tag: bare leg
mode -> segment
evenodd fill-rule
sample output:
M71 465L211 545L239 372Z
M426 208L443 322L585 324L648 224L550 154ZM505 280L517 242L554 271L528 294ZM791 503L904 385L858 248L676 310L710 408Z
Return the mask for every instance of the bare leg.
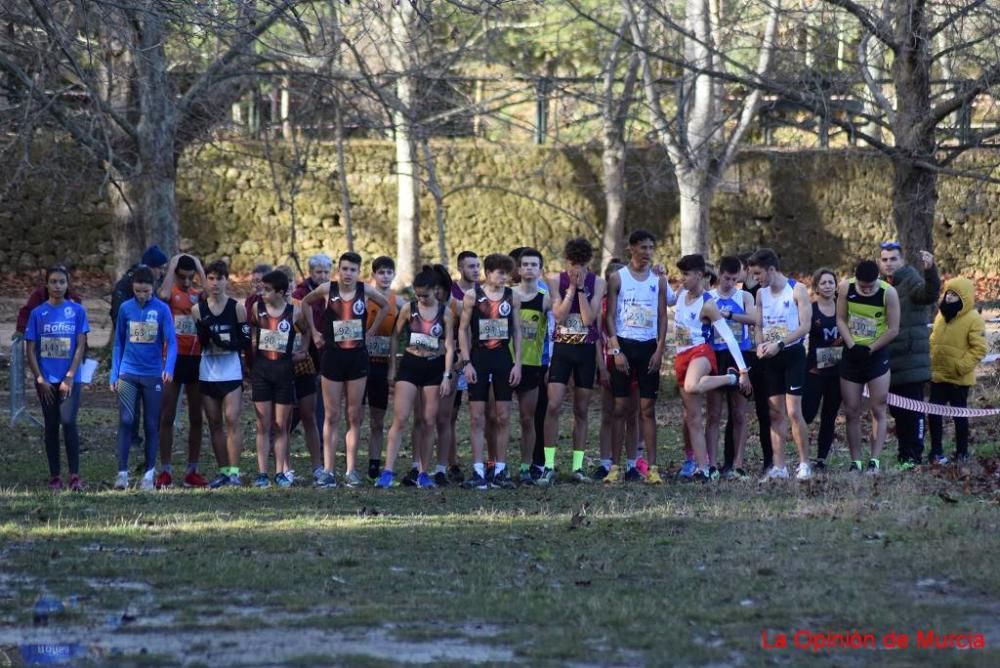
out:
M206 396L202 400L209 427L211 445L219 468L225 468L230 465L226 442L226 435L222 411L222 402L217 399Z
M315 419L316 393L301 398L298 402L300 421L302 426L304 439L310 458L313 469L323 466L321 438Z
M640 425L645 446L646 458L650 467L655 466L657 462L656 426L655 417L655 400L648 398L640 398L639 403Z
M168 382L163 385L161 397L161 409L159 427L159 455L161 465L172 465L172 451L175 421L181 385L175 382Z
M339 443L339 433L345 393L345 383L332 381L324 377L322 379L324 414L323 439L323 462L324 470L333 473L335 466L336 449Z
M871 458L878 459L884 446L887 429L887 399L890 383L890 374L886 373L868 383L870 395L870 403L873 420L872 451Z
M840 382L841 386L842 403L846 419L846 436L852 461L861 460L861 414L863 385L851 382L841 378Z
M538 400L539 388L529 391L518 396L519 416L521 431L521 446L520 451L522 464L528 463L532 460L536 436L535 431L535 409Z
M188 447L188 465L195 465L199 463L202 446L203 431L202 408L202 397L198 383L189 383L184 386L187 401L189 422ZM162 450L162 439L161 441L161 452Z
M258 472L266 474L268 470L268 463L271 447L270 435L272 426L272 419L274 415L274 402L253 402L256 416L256 449ZM276 464L279 468L281 463Z
M417 390L416 386L408 382L396 382L394 390L394 397L393 401L394 415L392 424L389 430L387 441L385 467L386 471L395 471L395 464L401 446L402 432L405 424L409 418L414 406Z
M771 437L773 448L773 467L780 468L785 467L785 446L788 436L788 422L786 414L785 394L768 397L771 422Z
M368 454L369 459L376 460L381 458L385 436L385 420L386 410L369 406L369 429L370 429Z
M223 408L225 418L226 442L230 466L239 468L240 457L242 448L242 433L240 419L242 408L242 388L238 387L224 397Z
M794 395L786 395L786 406L788 418L791 425L792 436L797 449L800 463L808 463L808 427L804 419L802 408L802 397Z
M293 409L293 404L276 404L274 408L274 442L276 469L276 473L286 473L289 469L288 463L289 457L289 430Z
M729 419L733 424L734 453L732 466L736 469L742 469L744 465L743 458L747 437L748 430L747 415L748 401L746 397L740 393L734 391L728 393L729 411Z
M360 436L363 407L363 400L367 379L367 377L348 381L346 385L347 416L348 428L345 436L346 450L346 472L349 473L356 470L356 461Z
M591 393L590 389L575 387L573 405L574 413L573 450L586 450L588 422L588 415Z
M421 436L420 441L420 472L429 472L433 449L433 431L438 411L440 386L424 386L422 393L423 397L423 412L419 415L418 430Z
M470 438L472 450L473 464L482 464L484 461L486 418L486 402L482 401L469 401L470 415Z
M511 401L495 401L495 428L493 431L495 435L496 459L493 461L506 463L507 450L509 442L510 423Z
M544 432L544 441L547 448L557 447L559 438L559 416L567 389L567 384L550 382L547 387L548 403L546 414Z

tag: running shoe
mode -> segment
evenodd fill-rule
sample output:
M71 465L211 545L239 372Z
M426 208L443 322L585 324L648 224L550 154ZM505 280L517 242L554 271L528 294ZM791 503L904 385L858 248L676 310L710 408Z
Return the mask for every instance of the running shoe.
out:
M79 475L75 474L71 474L69 480L69 490L76 492L81 492L85 489Z
M933 464L941 466L947 465L950 461L948 457L942 454L943 455L937 455L931 458L933 463Z
M636 461L636 468L641 475L646 476L650 468L650 467L643 455L639 455Z
M154 477L155 473L153 469L148 470L140 480L139 489L145 491L151 491L156 489Z
M241 487L242 483L240 475L236 473L229 474L229 479L227 484L230 486Z
M274 481L275 485L281 488L288 488L292 486L293 480L288 477L287 473L280 473L274 476Z
M220 473L208 484L209 488L213 489L217 489L228 485L229 481L229 475Z
M267 473L259 473L256 477L254 481L253 485L258 488L267 488L271 486L271 482Z
M970 462L970 456L967 454L955 454L954 461L958 464L966 464Z
M315 483L321 476L323 474L324 470L322 466L317 466L313 468L312 475Z
M741 481L745 481L750 479L750 475L742 468L736 468L735 473L736 479Z
M645 483L648 485L659 485L663 484L663 480L656 465L649 466L648 471L645 477Z
M472 489L485 490L489 489L489 484L485 478L477 472L474 471L472 477L466 480L462 484L463 488L468 489Z
M591 480L595 482L601 482L607 477L609 470L602 464L595 469L591 476Z
M328 489L337 487L337 483L335 474L324 470L314 483L315 487L320 488Z
M156 476L155 481L155 488L160 489L172 486L172 476L170 472L163 470Z
M448 468L448 478L452 483L461 485L465 480L461 467L457 465L454 465Z
M711 469L707 471L704 469L700 468L697 469L692 477L692 482L699 482L705 484L711 482L713 479L711 475Z
M813 475L810 465L807 462L803 461L798 464L796 475L796 480L803 481L811 479Z
M294 470L289 469L284 472L285 479L286 477L290 486L294 484L296 476Z
M208 486L209 482L196 470L186 473L183 483L184 487L193 488L199 488Z
M63 488L63 484L62 480L60 476L55 476L50 478L48 485L48 488L53 491L61 491Z
M357 488L363 486L365 482L360 474L355 470L348 473L345 478L345 486L349 488Z
M708 471L708 475L711 480L719 480L720 476L720 473L718 468L714 466L711 466Z
M683 464L679 472L680 477L684 477L689 478L693 476L698 467L696 462L691 459L687 459Z
M129 485L129 479L127 471L119 471L116 478L114 485L114 489L119 490L123 490L128 489Z
M533 486L536 482L532 475L530 467L521 471L519 475L519 484L523 486Z
M436 485L430 476L426 472L422 472L418 474L417 483L417 487L421 489L432 489L436 488Z
M438 471L433 475L433 480L436 486L441 487L445 487L450 484L446 472L442 471Z
M812 468L814 473L825 473L827 467L825 460L819 459L815 459L812 464Z
M873 458L869 460L866 473L870 475L875 475L879 474L880 470L880 460Z
M486 472L485 476L486 480L492 482L495 472L495 463L491 462L487 462L486 468Z
M504 468L501 472L495 472L493 476L490 480L491 487L505 489L514 489L516 486L510 476L508 468Z
M616 484L622 482L622 476L620 466L613 464L608 470L606 475L603 480L604 484Z
M863 462L860 460L853 460L849 466L849 472L859 472L857 473L863 472Z
M417 482L418 474L419 473L417 468L411 468L406 475L402 478L402 484L405 486L416 486Z
M588 484L594 481L585 473L584 469L576 469L571 475L571 481L575 483L586 483Z
M721 479L725 481L734 481L738 479L735 470L727 467L722 470L721 475Z
M550 486L555 484L556 477L554 469L551 469L544 467L536 482L538 486Z
M370 482L374 483L378 478L380 474L379 471L379 465L375 464L370 464L368 470L368 477Z
M761 480L761 482L767 482L773 480L783 480L789 478L787 467L780 467L772 466Z
M375 483L375 487L381 489L388 489L399 486L399 482L395 480L395 475L393 471L389 470L383 470Z
M634 467L627 470L624 476L624 482L643 482L643 477L638 470Z

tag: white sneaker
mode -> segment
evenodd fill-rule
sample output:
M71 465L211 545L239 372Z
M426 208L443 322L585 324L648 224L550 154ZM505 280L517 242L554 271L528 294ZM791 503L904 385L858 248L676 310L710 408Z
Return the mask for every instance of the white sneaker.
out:
M796 475L796 479L802 481L811 479L813 474L810 465L806 462L802 461L798 466Z
M128 471L120 471L117 475L114 485L114 489L119 490L124 490L128 488L129 484L128 475Z
M767 482L776 479L788 479L789 477L787 467L783 467L779 468L773 465L761 479L761 482Z
M155 484L154 480L155 476L155 469L149 469L144 475L140 482L139 486L140 490L147 491L155 490Z
M286 478L288 479L289 483L294 483L295 478L295 474L294 470L290 469L288 469L285 473Z

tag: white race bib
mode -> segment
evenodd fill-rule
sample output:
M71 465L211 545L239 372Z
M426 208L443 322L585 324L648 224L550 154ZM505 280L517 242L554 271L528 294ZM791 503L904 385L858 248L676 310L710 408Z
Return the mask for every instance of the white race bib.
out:
M282 353L286 351L289 341L290 331L283 331L267 329L261 329L259 333L258 348L263 351Z
M732 320L727 320L726 323L731 331L738 344L740 343L743 336L743 324ZM719 333L715 330L713 341L717 344L723 344L726 342Z
M418 348L429 351L438 351L440 346L440 341L438 337L418 332L410 332L409 345L412 347Z
M509 339L508 326L508 321L505 317L504 319L479 319L479 341L498 340Z
M72 340L68 337L42 337L40 343L40 355L42 358L55 359L70 359L70 352L72 344Z
M821 347L816 349L817 369L826 369L838 366L842 358L843 350L842 346L832 346L828 347Z
M391 337L385 336L372 336L367 344L369 356L376 357L387 357L390 355Z
M155 343L158 333L158 322L134 321L129 321L129 343L148 344Z
M691 329L681 324L676 324L674 334L675 345L680 346L689 346L693 344L692 332Z
M878 327L878 323L877 319L851 314L849 316L849 330L853 338L860 338L875 339Z
M783 340L788 336L789 331L786 325L765 325L763 333L763 338L765 343L776 343Z
M654 310L650 307L638 304L630 304L625 306L622 317L622 321L625 326L640 329L652 329L654 322Z
M196 335L196 327L194 318L190 315L175 315L174 320L174 326L177 335Z
M333 326L334 341L339 343L343 342L360 341L363 337L363 328L361 319L336 321Z

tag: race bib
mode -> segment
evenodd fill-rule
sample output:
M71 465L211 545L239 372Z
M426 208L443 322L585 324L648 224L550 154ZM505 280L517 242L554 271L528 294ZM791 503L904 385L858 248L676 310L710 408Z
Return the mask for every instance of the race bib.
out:
M290 331L282 331L266 329L261 329L259 333L258 348L263 351L280 353L286 351L289 341Z
M783 340L788 336L789 331L786 325L765 325L763 333L763 338L765 343L776 343Z
M205 355L224 355L230 352L230 351L216 345L213 341L208 348L201 352ZM220 332L218 335L219 340L226 343L230 343L231 337L229 332Z
M674 334L675 345L680 346L690 346L693 342L691 329L681 324L676 324Z
M42 358L55 359L69 359L72 341L69 337L42 337L40 343L40 355Z
M196 335L196 327L194 318L189 315L176 315L174 318L174 326L177 335Z
M409 340L409 345L412 347L418 348L429 351L438 351L440 346L440 341L437 337L422 333L416 332L411 332Z
M140 344L151 344L156 342L158 331L158 322L134 321L129 321L129 342Z
M869 318L853 314L849 314L849 330L853 338L858 338L875 339L879 321L873 318Z
M334 341L338 343L356 341L362 340L363 336L362 320L358 319L335 321L333 331L334 337Z
M478 337L480 341L497 340L504 340L509 338L508 327L508 319L481 319L479 322L479 335Z
M623 324L628 327L643 329L651 329L654 324L654 313L653 309L647 306L635 304L625 306L622 318Z
M743 336L743 324L732 320L727 320L726 323L728 326L737 342L740 343ZM716 344L723 344L726 342L716 330L713 340Z
M387 357L390 355L391 337L385 336L372 336L368 342L367 345L369 356L376 357Z
M832 346L828 347L821 347L816 349L817 369L826 369L838 366L842 358L843 350L842 346Z
M533 322L522 321L522 338L525 340L535 340L538 333L538 327L537 323Z

